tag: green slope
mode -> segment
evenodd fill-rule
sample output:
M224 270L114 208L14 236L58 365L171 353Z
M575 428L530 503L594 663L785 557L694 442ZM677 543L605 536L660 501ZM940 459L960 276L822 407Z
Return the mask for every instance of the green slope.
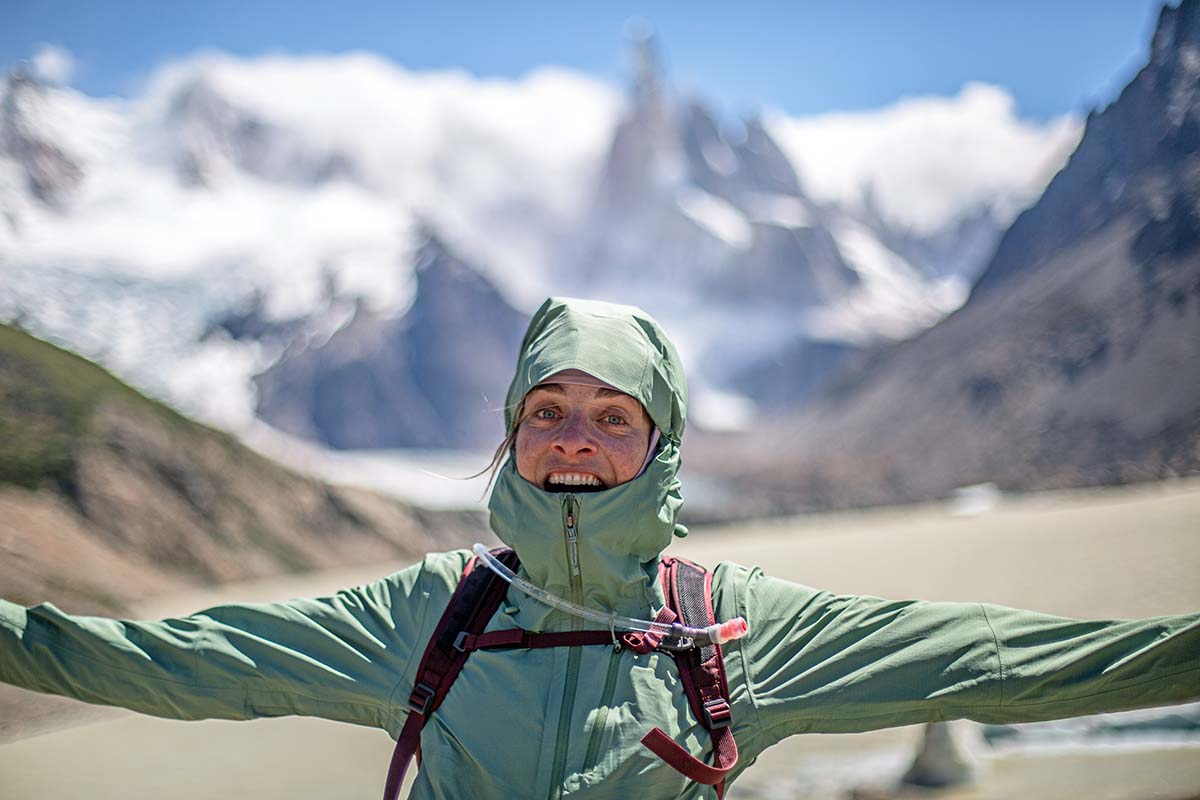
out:
M10 326L0 324L0 481L35 489L47 481L57 482L69 479L76 454L89 432L94 412L103 404L113 401L151 411L165 421L187 427L199 427L168 407L143 395L90 361Z

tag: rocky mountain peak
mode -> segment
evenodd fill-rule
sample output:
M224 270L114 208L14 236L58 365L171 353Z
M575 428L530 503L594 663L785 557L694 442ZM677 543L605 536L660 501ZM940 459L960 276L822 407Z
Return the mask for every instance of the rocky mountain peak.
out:
M630 102L615 131L603 169L598 196L598 206L601 213L638 212L627 204L631 198L650 200L671 191L684 175L683 157L680 152L677 123L665 100L653 38L648 34L633 36L631 43L635 65L635 77L630 93Z
M1200 62L1195 61L1198 43L1200 43L1200 6L1193 0L1188 0L1175 7L1166 5L1162 8L1151 45L1150 67L1162 66L1178 60L1190 61L1193 76L1200 67ZM1190 57L1184 52L1190 50Z
M745 135L735 148L746 175L761 191L798 196L803 194L798 176L792 163L764 126L758 116L753 116L744 123Z
M61 208L72 190L80 183L84 175L83 166L50 137L50 133L39 121L49 100L46 85L22 67L11 69L3 86L3 99L0 103L0 155L7 156L16 162L24 173L29 191L41 202L52 207Z
M634 108L652 113L660 113L664 106L657 42L652 32L647 30L635 32L630 38L629 45L635 65L634 81L631 93Z
M183 84L171 98L166 115L166 127L178 150L175 157L180 178L187 185L210 186L221 171L243 162L253 163L264 154L266 125L224 98L202 75Z
M5 103L5 118L10 112L11 104L19 102L20 98L27 94L39 95L45 92L45 83L26 69L23 64L17 64L10 68L7 74L4 85Z
M1081 142L1064 169L1052 181L1038 204L1021 215L1001 240L993 260L976 284L973 296L982 296L1013 276L1035 270L1060 249L1089 236L1120 219L1135 227L1166 217L1176 206L1195 206L1200 184L1200 0L1185 0L1177 8L1163 7L1148 62L1111 105L1089 116Z
M1172 127L1177 128L1189 123L1194 127L1200 111L1200 2L1183 2L1178 8L1164 7L1153 41L1150 66L1168 99L1165 116Z
M341 448L386 447L481 447L497 441L504 435L500 408L527 316L512 307L482 272L453 253L438 234L426 227L415 260L417 287L413 304L400 319L383 316L361 306L350 321L323 344L295 350L255 380L259 390L259 415L278 428Z
M215 128L226 127L244 115L221 95L205 76L196 76L184 83L172 96L168 105L167 116L168 123L178 125L200 124Z
M706 105L698 99L691 99L682 111L683 122L681 128L683 150L687 157L689 177L698 186L714 194L723 195L730 191L729 183L739 172L739 160L733 148L720 128L718 121Z
M422 228L422 240L414 259L417 287L414 303L407 316L413 325L432 324L435 330L452 329L456 321L471 319L477 314L489 315L495 307L510 307L494 284L477 269L454 254L438 234L430 228Z

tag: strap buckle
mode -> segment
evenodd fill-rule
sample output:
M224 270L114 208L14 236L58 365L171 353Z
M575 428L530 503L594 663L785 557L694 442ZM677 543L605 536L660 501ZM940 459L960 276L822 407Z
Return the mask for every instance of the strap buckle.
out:
M729 704L724 698L715 698L704 703L703 708L706 725L710 730L714 730L729 727L732 721L732 716Z
M411 710L423 715L428 714L431 705L436 695L436 689L423 682L418 682L410 696L408 703Z
M694 638L686 636L663 638L658 644L657 649L671 653L681 653L697 648Z
M468 632L464 630L459 632L454 640L453 647L460 652L466 652L466 648L465 644Z

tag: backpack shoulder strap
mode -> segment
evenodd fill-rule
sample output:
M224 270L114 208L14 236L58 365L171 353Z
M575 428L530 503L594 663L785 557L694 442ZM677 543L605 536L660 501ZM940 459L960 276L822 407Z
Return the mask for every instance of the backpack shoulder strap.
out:
M737 747L730 726L732 721L727 680L721 648L715 643L688 650L672 652L693 713L711 734L714 748L714 764L708 765L691 755L659 728L653 728L641 741L645 746L685 776L700 783L716 786L718 798L723 798L726 778L738 761ZM660 575L668 605L689 627L704 627L716 623L712 597L712 573L685 559L664 557L660 564Z
M472 650L460 646L464 639L481 633L497 610L505 595L508 584L489 568L477 568L479 558L473 557L467 564L458 585L428 643L417 670L415 685L409 699L409 713L397 741L389 768L383 800L395 800L398 796L408 764L415 753L419 756L420 734L430 715L438 708L463 667ZM499 548L491 552L510 569L515 570L520 562L511 548Z

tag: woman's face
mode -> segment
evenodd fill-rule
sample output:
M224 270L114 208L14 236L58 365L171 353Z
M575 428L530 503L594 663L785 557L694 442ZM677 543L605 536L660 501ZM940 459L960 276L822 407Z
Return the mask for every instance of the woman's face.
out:
M523 418L518 427L515 446L517 472L526 480L548 491L600 491L628 481L637 476L645 459L653 424L638 400L615 390L585 385L548 383L536 386L525 397Z

